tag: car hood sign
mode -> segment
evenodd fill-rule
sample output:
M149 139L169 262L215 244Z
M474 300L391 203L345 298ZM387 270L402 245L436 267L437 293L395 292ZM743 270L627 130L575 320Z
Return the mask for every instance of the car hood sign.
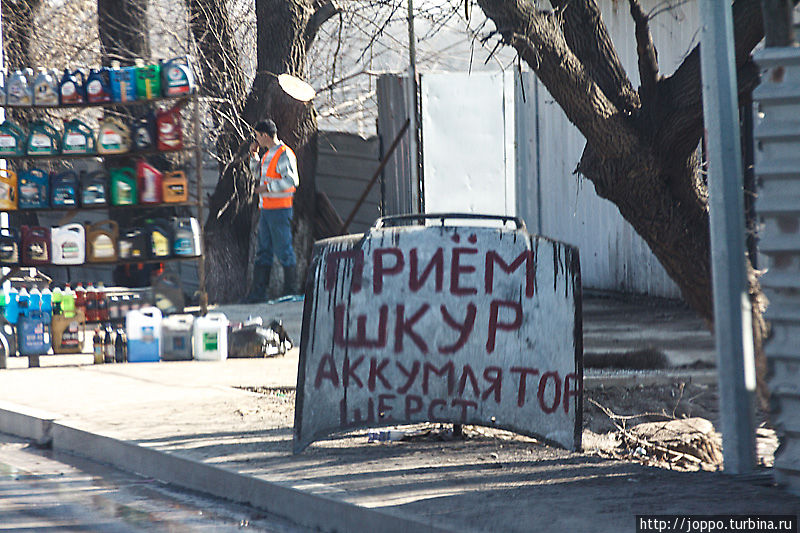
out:
M527 233L518 220L518 229L469 226L418 226L383 227L381 221L367 233L319 241L315 246L307 283L300 352L295 418L295 451L300 451L315 440L349 429L431 421L481 425L507 429L573 449L580 449L582 394L582 340L580 266L576 248Z

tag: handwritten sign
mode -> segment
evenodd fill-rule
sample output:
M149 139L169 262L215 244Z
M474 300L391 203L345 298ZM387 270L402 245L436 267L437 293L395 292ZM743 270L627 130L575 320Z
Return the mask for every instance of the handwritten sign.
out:
M317 439L349 429L431 421L481 425L507 429L573 449L580 449L582 396L582 335L580 270L577 250L568 245L528 234L524 229L454 226L406 226L371 229L368 233L319 241L315 246L307 284L300 351L295 420L295 452Z

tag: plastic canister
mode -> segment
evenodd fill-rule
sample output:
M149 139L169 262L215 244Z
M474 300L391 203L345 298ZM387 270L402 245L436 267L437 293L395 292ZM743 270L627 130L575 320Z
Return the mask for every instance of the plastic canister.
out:
M188 201L188 181L184 171L179 170L165 173L162 177L162 198L164 203L179 203Z
M91 69L85 84L87 100L90 103L96 103L111 102L112 100L109 78L109 72L108 68L104 67L100 69Z
M108 190L109 176L107 172L103 170L97 170L90 172L81 174L81 192L80 197L82 206L95 206L108 204Z
M73 316L59 315L52 316L51 328L52 334L52 344L54 353L81 353L84 342L85 316L82 310L76 310Z
M58 82L51 72L44 70L40 70L39 74L35 78L32 85L33 89L33 106L58 106L59 102L59 97Z
M174 231L173 252L175 256L188 257L199 256L201 248L200 225L196 218L192 217L174 218Z
M0 126L0 155L25 155L25 146L27 137L21 127L12 121L6 120Z
M17 176L15 172L7 169L0 169L0 209L5 210L15 210L18 208L17 183Z
M21 228L21 251L22 264L27 265L38 265L49 264L51 257L49 229L44 227L36 226L31 227L24 225Z
M131 228L121 233L118 243L119 259L143 259L147 257L147 252L148 246L146 233L141 228Z
M183 148L182 130L180 112L180 104L168 109L158 111L156 115L157 135L157 148L162 151L179 150Z
M127 313L125 318L128 341L128 362L159 362L161 353L161 337L162 315L159 309L155 307L145 307L138 310L132 310Z
M190 65L190 60L189 56L184 56L171 59L163 63L162 68L162 87L164 96L180 96L189 94L194 91L194 75Z
M86 251L86 239L85 228L81 224L75 223L71 223L63 226L51 228L51 239L52 263L56 265L79 265L85 263Z
M136 70L136 80L137 86L136 91L138 99L145 100L161 97L161 64L143 65L141 61L137 61Z
M115 262L118 256L117 251L117 243L119 234L118 225L115 221L109 219L92 224L86 228L87 256L87 261L94 263ZM109 229L102 229L105 227Z
M136 67L120 67L118 62L115 62L110 70L110 80L112 96L115 102L126 102L135 101L137 97L136 92Z
M18 331L18 347L20 355L43 355L48 353L50 346L49 316L41 311L37 310L19 316L17 325Z
M148 248L148 256L154 259L170 257L172 255L174 235L172 224L168 221L163 219L157 219L153 220L148 220L145 226L145 232L147 236Z
M71 72L66 68L59 84L59 96L61 105L67 105L82 104L86 102L85 83L85 77L84 72L79 69Z
M31 168L31 169L21 172L18 180L19 184L18 205L20 209L26 209L45 208L49 207L50 196L49 195L49 176L47 172L38 168Z
M227 317L222 313L209 313L205 316L196 318L194 322L193 333L194 357L197 360L210 361L221 361L227 359L227 354L228 350L227 343L228 321Z
M100 128L97 143L97 152L103 154L116 154L128 152L131 147L131 143L130 130L121 119L114 117L106 117L100 121Z
M73 170L68 170L52 174L50 180L50 205L53 207L61 207L74 208L78 207L78 201L80 182L77 172Z
M93 130L85 123L78 119L74 119L65 123L62 141L62 154L89 154L96 152L96 143Z
M144 117L137 120L133 123L131 130L131 134L133 142L133 149L141 151L154 149L156 146L156 119L155 114L151 108Z
M7 78L6 87L7 97L6 102L8 106L16 107L31 106L33 102L33 92L32 88L29 84L28 77L32 76L33 72L30 68L23 71L18 70Z
M43 120L35 120L30 126L26 149L27 155L49 155L58 154L60 150L60 135L57 129L50 124Z
M137 181L135 171L129 167L110 169L111 197L112 204L116 206L127 205L135 205L137 202Z
M0 264L5 265L18 265L20 258L20 235L18 230L14 228L0 228Z
M194 320L194 316L189 314L176 314L165 317L162 321L162 351L161 358L165 361L184 361L193 359L193 340L192 331Z
M162 199L162 173L144 160L139 160L137 164L138 192L139 200L140 204L150 204L161 203Z

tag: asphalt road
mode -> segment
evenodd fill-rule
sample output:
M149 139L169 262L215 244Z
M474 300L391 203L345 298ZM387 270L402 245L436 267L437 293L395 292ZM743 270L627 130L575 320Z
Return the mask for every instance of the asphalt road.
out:
M118 532L122 533L148 531L189 532L211 532L244 531L286 533L299 533L307 531L251 508L180 490L154 480L130 474L69 455L38 449L28 442L0 433L0 533L43 532Z

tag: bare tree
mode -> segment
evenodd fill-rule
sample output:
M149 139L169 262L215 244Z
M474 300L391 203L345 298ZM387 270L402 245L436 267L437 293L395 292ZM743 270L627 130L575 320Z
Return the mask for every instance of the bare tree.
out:
M223 163L221 176L209 203L210 215L205 227L209 267L209 296L214 301L236 301L244 294L254 231L253 223L257 207L252 191L255 185L241 164L230 164L238 146L249 139L250 127L263 118L272 118L278 126L280 136L297 154L301 184L295 197L295 242L300 272L304 273L307 254L311 247L316 194L315 188L317 124L313 106L293 100L277 85L277 75L285 72L303 78L306 64L306 55L322 24L337 12L338 6L331 0L257 0L255 6L256 30L256 72L246 98L230 97L229 88L236 95L245 78L235 40L230 16L224 3L207 0L186 0L191 16L192 33L203 56L202 66L207 94L216 105L213 121L218 131L216 146L218 159Z
M561 108L587 141L576 171L592 182L598 195L615 203L622 215L644 239L673 280L677 283L686 302L713 325L708 198L707 182L701 168L698 146L703 137L702 103L699 47L695 47L673 74L661 74L647 16L638 0L627 0L634 23L641 87L635 89L623 68L595 0L551 0L552 9L539 9L530 1L478 0L478 4L494 23L503 44L513 47L534 71ZM758 73L749 55L763 36L760 0L736 0L733 5L736 61L740 95L749 93L758 82ZM762 317L765 302L752 266L748 275L753 306L754 324L762 377L764 373L761 341L766 327Z

